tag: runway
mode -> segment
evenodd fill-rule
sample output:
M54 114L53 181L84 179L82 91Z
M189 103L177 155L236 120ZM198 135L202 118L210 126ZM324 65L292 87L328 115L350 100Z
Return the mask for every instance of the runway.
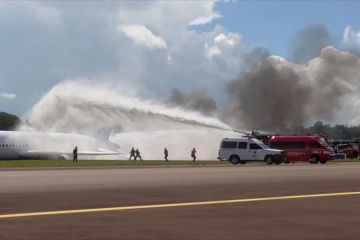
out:
M360 195L355 193L360 191L360 164L352 163L317 165L299 164L275 166L256 165L232 166L170 167L100 169L34 170L24 170L0 171L0 234L0 239L357 239L359 235L360 215ZM53 215L14 217L14 214L39 213L53 212ZM327 196L320 196L288 198L290 196L308 196L316 194L331 194ZM80 210L109 209L106 211L80 212ZM334 193L349 193L346 195L330 195ZM217 201L213 204L200 204L201 203ZM143 209L136 206L148 206ZM61 215L59 211L68 212ZM1 216L13 216L5 218ZM131 209L123 208L136 207Z

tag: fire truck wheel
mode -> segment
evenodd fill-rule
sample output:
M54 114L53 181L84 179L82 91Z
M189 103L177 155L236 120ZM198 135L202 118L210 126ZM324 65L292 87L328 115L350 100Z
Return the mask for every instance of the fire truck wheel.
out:
M310 163L317 164L319 161L318 157L315 155L313 155L310 160Z
M327 161L325 160L320 160L321 165L322 164L326 164Z

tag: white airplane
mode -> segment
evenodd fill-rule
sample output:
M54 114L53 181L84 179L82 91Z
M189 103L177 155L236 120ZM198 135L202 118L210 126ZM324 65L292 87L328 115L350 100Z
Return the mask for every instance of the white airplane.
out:
M63 133L55 133L16 131L0 131L0 159L12 160L13 159L56 159L67 160L73 158L73 149L78 145L78 154L79 158L82 156L95 156L114 155L118 155L125 158L128 155L118 150L119 146L108 141L100 141L92 137L84 135Z

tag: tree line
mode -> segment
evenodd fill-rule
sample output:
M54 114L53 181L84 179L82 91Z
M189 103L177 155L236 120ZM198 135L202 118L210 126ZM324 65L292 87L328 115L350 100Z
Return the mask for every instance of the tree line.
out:
M4 112L0 112L0 129L1 131L5 131L14 130L19 123L20 123L20 118L15 115Z
M360 140L360 125L356 126L350 126L335 124L337 125L331 126L330 124L326 124L321 121L317 121L313 126L307 127L302 127L302 126L291 128L293 129L286 129L281 133L285 134L304 135L310 134L308 135L312 135L319 134L326 136L325 137L329 139L354 140Z

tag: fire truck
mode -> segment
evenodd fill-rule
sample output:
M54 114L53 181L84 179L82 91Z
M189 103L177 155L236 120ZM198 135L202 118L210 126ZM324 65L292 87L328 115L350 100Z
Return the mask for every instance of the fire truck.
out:
M324 138L320 136L315 136L308 135L304 136L273 136L269 139L268 144L271 148L280 149L284 151L286 157L286 161L288 162L302 161L312 163L318 163L325 164L327 161L335 159L335 154L333 148L326 142Z

